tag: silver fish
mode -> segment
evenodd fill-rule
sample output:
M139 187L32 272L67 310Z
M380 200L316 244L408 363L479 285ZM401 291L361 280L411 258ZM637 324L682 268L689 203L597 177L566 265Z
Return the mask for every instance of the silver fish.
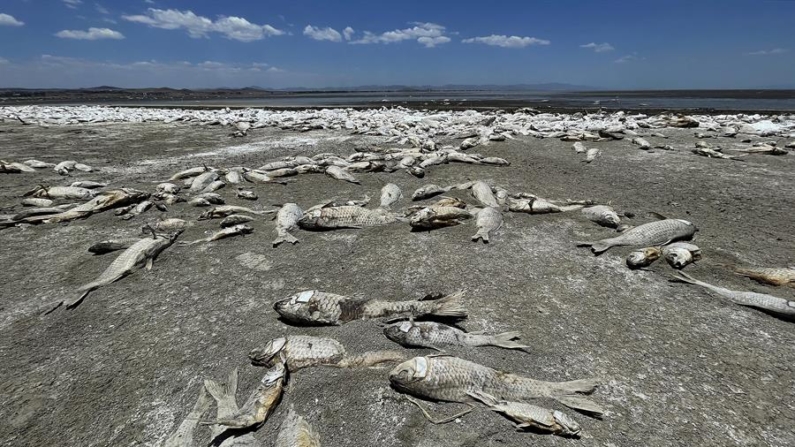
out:
M696 233L696 228L691 222L680 219L665 219L644 224L633 228L624 232L619 236L598 241L592 242L578 242L577 246L590 246L592 251L596 254L604 252L612 247L621 246L662 246L674 241L691 238Z
M210 170L210 168L204 167L196 167L178 172L171 176L167 181L174 181L186 179L197 176Z
M361 183L356 178L343 168L336 166L328 166L325 171L326 174L335 179L357 184Z
M427 297L422 300L400 301L394 302L369 299L360 299L312 290L308 290L278 301L274 305L274 309L283 319L297 323L319 325L340 325L358 319L371 319L385 317L416 317L432 315L439 317L462 318L468 314L462 304L463 292L459 292L443 297Z
M33 168L39 169L46 168L52 168L56 166L55 164L41 161L33 159L29 160L27 160L22 163Z
M112 209L130 205L134 205L148 198L150 194L129 188L122 189L102 192L91 200L85 203L56 215L48 217L44 222L51 223L65 222L85 217Z
M655 246L642 249L631 252L627 257L625 262L630 269L636 269L649 266L661 257L661 250Z
M212 182L199 192L202 193L210 193L216 191L225 187L226 183L220 180L217 180Z
M253 232L253 228L245 224L241 224L223 229L213 233L209 237L189 242L182 242L181 245L192 245L204 242L211 242L230 237L249 234Z
M541 198L514 199L508 199L508 209L512 212L519 212L531 214L542 214L562 212L569 209L556 205Z
M403 196L400 187L392 183L387 183L381 190L380 207L386 209L390 209L392 205L398 202Z
M40 198L59 199L67 199L88 200L94 197L97 193L91 189L72 187L63 187L56 186L52 187L39 187L25 194L25 196L31 196Z
M662 248L662 255L672 268L681 269L693 262L701 259L701 251L699 247L690 243L680 242L676 242Z
M470 396L481 402L492 410L503 414L517 423L515 428L520 429L531 428L535 430L567 437L579 437L581 429L576 422L561 411L548 409L522 402L511 402L497 399L489 394L482 392L472 392Z
M210 396L202 385L198 399L192 409L174 433L169 436L164 443L164 447L191 447L195 444L193 438L195 429L198 425L199 421L209 409L211 404Z
M477 181L471 186L472 195L475 199L479 201L483 206L488 207L498 208L499 206L492 192L491 187L482 181Z
M254 170L242 173L244 179L250 182L255 183L269 183L286 184L285 181L278 180L270 176L266 173Z
M214 171L209 171L201 174L195 177L191 183L190 190L192 192L201 192L211 184L219 179L218 173Z
M250 216L242 214L233 214L224 218L220 223L221 228L226 228L254 221L255 219Z
M293 160L280 160L278 161L270 162L256 169L262 171L275 171L281 169L289 168L293 168L299 164Z
M433 184L429 184L421 187L415 191L412 195L412 200L417 201L427 199L449 191L453 188L449 187L441 187L437 185Z
M298 172L296 169L289 167L291 168L285 168L273 170L267 172L268 176L273 178L284 177L294 176L298 174Z
M291 408L288 411L287 415L281 425L275 443L275 447L321 447L320 437L304 418L300 416Z
M592 401L579 395L593 392L598 384L594 379L587 379L564 382L551 382L541 381L497 370L452 356L440 355L436 356L416 357L400 364L389 373L390 384L399 391L430 400L466 403L473 402L472 393L486 393L498 399L521 402L528 400L542 398L551 398L571 408L597 415L603 414L603 409Z
M289 372L294 372L304 368L318 366L331 366L343 368L351 368L370 367L384 363L397 362L406 359L402 353L393 351L375 351L357 355L348 354L342 344L335 340L330 338L299 335L271 339L264 347L252 350L249 354L249 358L254 366L271 366L275 363L285 363Z
M302 209L296 203L286 203L278 210L276 217L276 232L277 236L272 243L273 247L278 247L281 243L286 242L293 244L298 242L297 238L290 234L290 232L297 227L299 221L303 215Z
M489 346L494 346L507 349L525 349L530 347L514 341L521 336L519 332L509 332L493 335L487 335L480 333L467 333L456 328L435 322L426 322L404 321L384 327L384 333L387 338L405 347L422 347L440 350L439 346L445 345L474 347Z
M49 207L53 205L53 201L49 199L39 198L26 198L21 201L22 206L43 207Z
M357 229L374 226L378 226L393 223L398 221L397 215L382 209L371 210L356 206L340 206L338 207L326 207L307 211L298 221L298 226L305 230L322 230L348 228Z
M169 236L159 235L153 238L144 238L133 244L114 260L111 264L96 280L82 286L78 290L81 294L75 299L65 300L57 304L56 308L62 304L69 308L74 308L91 292L99 288L110 284L131 273L135 268L145 264L146 269L150 271L156 257L175 242L181 231Z
M739 305L757 308L778 316L792 319L795 318L795 301L785 299L766 294L752 292L736 291L716 286L697 280L691 276L683 272L678 272L679 276L675 277L675 280L686 283L700 286L708 289L723 297L724 297Z
M196 196L197 199L202 199L212 204L219 205L224 205L225 201L222 196L216 193L212 192L205 192Z
M478 230L476 234L472 238L473 241L481 240L485 243L490 242L490 234L502 227L503 221L502 213L496 208L487 207L478 212L476 223Z
M597 205L583 208L582 212L585 217L591 221L596 223L601 226L612 228L616 228L620 223L620 219L616 212L611 207L604 205Z
M197 197L192 199L188 202L189 205L197 207L207 207L212 206L212 202L211 204L207 199Z

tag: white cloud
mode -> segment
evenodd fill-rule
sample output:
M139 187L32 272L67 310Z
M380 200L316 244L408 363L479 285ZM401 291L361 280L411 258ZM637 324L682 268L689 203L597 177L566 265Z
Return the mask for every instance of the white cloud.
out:
M7 59L0 57L0 64L5 64L9 62Z
M580 45L581 48L592 49L597 53L613 51L615 48L607 42L598 44L592 41L591 43Z
M144 24L156 28L171 30L185 29L190 37L197 38L207 37L209 33L213 32L221 34L227 38L244 42L250 42L263 39L264 37L283 35L284 31L279 30L267 24L263 25L254 24L243 18L237 17L222 17L214 21L206 17L196 15L191 11L181 11L172 9L166 10L149 8L146 15L123 15L123 19L132 22Z
M509 36L503 35L491 35L489 36L470 38L462 40L463 43L479 43L507 48L521 48L533 45L549 45L551 41L530 37Z
M21 26L25 23L16 19L12 16L7 14L1 13L0 14L0 26Z
M348 26L343 31L343 35L346 41L352 40L351 39L354 33L354 29L352 27Z
M78 5L82 4L82 0L62 0L65 5L69 8L71 9L75 9L79 6Z
M745 54L753 56L769 55L782 54L787 52L789 50L782 48L773 48L775 49L767 50L763 50L747 53Z
M83 40L95 40L112 39L117 40L124 39L124 35L117 31L106 28L92 28L87 31L77 30L62 30L54 35L60 38Z
M304 28L303 33L304 35L309 37L312 39L321 41L326 40L334 42L342 42L342 35L337 31L332 28L328 27L324 28L315 27L311 25L308 25Z
M109 10L98 3L95 4L95 9L101 14L108 15L106 14L110 14Z
M637 53L633 53L621 57L615 60L614 63L621 64L633 61L639 60L643 60L643 58L638 58Z
M269 67L266 71L270 73L283 73L287 71L276 67Z
M451 40L444 35L446 29L444 26L432 23L413 22L411 28L401 29L385 32L381 34L375 34L366 30L362 39L349 42L355 44L394 43L409 40L415 40L427 47L433 47L439 44L447 43Z

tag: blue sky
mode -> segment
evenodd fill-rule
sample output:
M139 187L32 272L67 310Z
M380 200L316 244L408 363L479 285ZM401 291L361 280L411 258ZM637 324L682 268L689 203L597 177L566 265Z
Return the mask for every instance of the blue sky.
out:
M779 0L553 1L383 0L256 0L1 0L0 5L0 87L83 87L106 85L129 87L239 87L255 85L266 87L343 87L365 85L515 84L557 82L605 88L630 89L667 88L740 88L795 87L795 1Z

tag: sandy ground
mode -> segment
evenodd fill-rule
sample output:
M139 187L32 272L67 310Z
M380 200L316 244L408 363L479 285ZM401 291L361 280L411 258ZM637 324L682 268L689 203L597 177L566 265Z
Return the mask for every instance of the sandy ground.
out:
M110 212L67 224L0 230L0 357L0 443L5 445L158 446L190 411L204 378L222 379L234 368L240 368L239 402L244 400L265 371L249 365L246 353L285 333L333 336L351 352L401 348L384 337L377 321L358 321L339 327L307 328L289 326L277 319L271 303L298 291L311 289L390 300L416 299L428 293L465 290L470 317L460 325L467 330L520 331L532 348L528 354L491 348L451 348L447 352L496 368L548 381L598 377L603 384L592 397L609 411L598 421L549 401L542 404L566 411L582 425L583 438L576 440L515 431L506 419L481 407L456 422L435 427L388 385L387 369L343 370L317 367L296 373L275 415L254 434L267 447L290 406L308 419L327 446L480 446L795 445L795 324L728 302L697 287L668 282L674 271L662 261L643 271L628 271L623 262L630 249L614 249L597 258L573 241L612 235L576 213L538 216L505 214L505 224L489 245L469 242L475 223L426 233L410 232L408 225L317 233L296 231L300 244L272 249L274 223L264 219L254 222L254 234L202 245L172 247L160 256L151 272L141 271L94 293L77 309L40 316L47 303L74 295L77 287L94 279L116 256L91 256L85 248L99 240L140 234L140 226L160 214L153 211L125 222ZM381 185L396 182L407 196L426 182L444 185L475 179L553 199L593 199L637 215L630 223L646 223L650 211L693 221L699 228L695 241L704 250L704 260L685 269L697 278L735 289L760 291L795 300L795 289L774 289L731 274L721 263L785 266L795 264L795 156L750 155L744 163L703 158L690 153L692 130L663 130L677 151L641 151L626 141L587 144L602 149L603 155L588 166L568 143L527 137L473 149L512 161L508 168L451 164L433 167L422 181L403 172L360 174L361 187L318 175L300 176L288 185L258 185L258 208L293 200L305 208L329 198L359 199L367 193L376 201ZM200 165L255 167L283 155L334 152L347 155L357 146L380 143L381 139L324 131L297 134L274 129L258 129L245 139L229 139L227 129L180 124L94 125L42 128L3 122L0 126L0 159L19 161L32 158L55 162L71 158L100 168L99 172L63 178L48 169L34 174L0 175L0 205L3 214L20 210L20 194L38 184L65 185L79 178L147 190L179 169ZM197 222L181 238L191 241L218 227L216 220ZM202 210L184 204L172 206L167 215L194 221ZM436 413L451 415L464 408L459 404L429 404ZM220 192L232 204L245 205L229 186ZM209 428L199 427L195 445L208 445ZM426 350L406 351L407 357L432 353ZM722 146L731 147L740 141L720 139ZM465 191L455 195L474 203Z

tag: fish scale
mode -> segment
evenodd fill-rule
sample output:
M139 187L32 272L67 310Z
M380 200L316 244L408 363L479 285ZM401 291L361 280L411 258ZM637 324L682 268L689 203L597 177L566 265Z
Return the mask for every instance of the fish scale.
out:
M382 210L371 210L356 206L339 206L337 207L329 207L312 210L305 213L298 223L301 228L309 230L345 228L359 228L389 224L397 221L397 216L392 213L386 212Z
M691 237L692 237L697 228L689 221L678 219L666 219L644 224L626 231L617 237L604 239L594 242L578 242L577 244L581 246L591 246L594 253L600 253L616 246L655 246L664 245L670 242Z

